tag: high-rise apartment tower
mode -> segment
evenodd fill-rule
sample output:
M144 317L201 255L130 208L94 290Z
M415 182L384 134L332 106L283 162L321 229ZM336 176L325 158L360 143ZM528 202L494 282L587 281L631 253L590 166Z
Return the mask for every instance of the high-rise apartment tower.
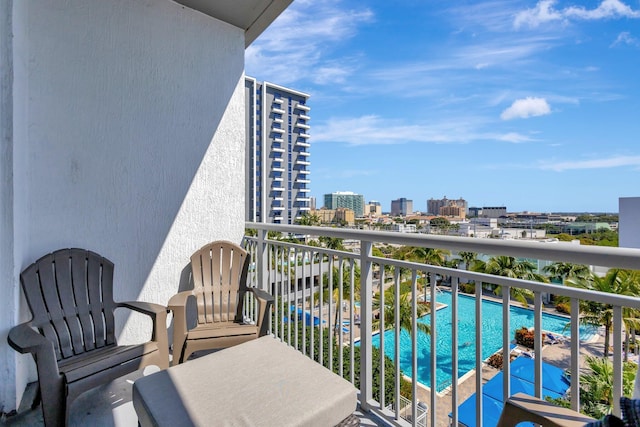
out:
M466 216L468 205L467 201L462 198L455 200L447 199L446 195L443 199L432 199L427 200L427 212L432 215L440 215L440 208L445 207L449 207L453 206L462 208Z
M269 223L292 224L306 212L310 210L310 169L309 114L310 108L307 104L310 95L267 82L261 83L250 77L245 77L246 128L247 151L246 162L246 217L248 221Z
M391 216L405 216L413 214L413 201L405 198L399 198L391 201Z
M327 209L332 209L345 208L353 210L356 217L363 218L364 210L364 196L362 195L351 192L337 192L324 195L324 204Z

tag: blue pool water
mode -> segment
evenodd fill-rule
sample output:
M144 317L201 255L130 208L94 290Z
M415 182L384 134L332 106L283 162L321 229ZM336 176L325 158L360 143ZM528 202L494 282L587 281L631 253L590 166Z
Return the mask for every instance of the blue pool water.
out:
M437 369L436 374L438 392L452 385L451 335L452 331L451 314L451 292L438 293L437 301L446 304L447 308L436 311L436 335ZM476 350L475 339L476 324L475 311L475 298L459 294L458 303L458 379L475 368L475 354ZM484 360L502 348L502 304L497 302L482 300L482 332L483 336L482 355ZM430 362L431 358L431 336L418 331L417 342L417 380L429 388L431 384ZM512 306L510 310L510 337L514 337L516 329L523 327L533 327L534 323L533 310ZM412 377L412 362L411 337L407 331L400 330L400 367L405 375ZM561 334L566 333L567 318L543 312L542 317L542 326L543 330ZM393 360L395 356L395 330L387 330L384 336L385 354ZM581 339L589 339L593 333L589 328L580 326ZM381 335L377 334L372 337L372 345L379 348ZM430 325L430 314L417 320Z

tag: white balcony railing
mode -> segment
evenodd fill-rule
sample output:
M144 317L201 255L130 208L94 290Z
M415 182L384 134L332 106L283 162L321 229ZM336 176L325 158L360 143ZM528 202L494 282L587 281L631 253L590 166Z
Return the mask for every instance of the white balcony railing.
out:
M308 356L355 383L357 376L353 368L357 364L359 371L360 407L375 417L397 425L444 425L448 419L453 426L459 423L458 407L462 402L460 382L456 375L449 380L442 375L443 371L458 373L462 348L470 344L475 347L472 372L481 373L485 367L483 348L488 345L482 328L474 328L472 342L461 342L457 325L463 321L470 321L475 325L483 325L483 286L489 284L501 286L502 337L497 341L507 350L513 339L510 332L512 299L510 288L527 289L533 293L534 360L533 365L535 396L543 396L543 295L550 294L570 298L571 316L567 316L570 372L579 374L584 344L580 338L579 301L592 301L609 305L612 311L613 375L613 413L620 415L619 400L622 393L623 331L623 308L640 309L640 299L632 297L543 283L373 256L373 244L388 244L448 250L455 253L465 251L488 255L501 255L631 270L640 269L640 250L472 238L256 223L247 222L246 228L257 230L257 237L245 237L245 245L251 255L250 283L274 294L275 300L271 329L273 334ZM402 287L409 288L411 317L416 318L420 301L437 301L443 277L450 281L450 316L444 320L436 316L439 310L431 310L427 317L431 328L428 343L418 341L417 322L412 321L410 334L403 332L399 311ZM292 236L322 236L341 239L350 243L351 251L336 250L266 238L269 230ZM482 426L483 376L475 374L476 424ZM411 403L403 402L400 387L402 375L419 379L411 382ZM510 366L507 362L503 367L503 396L511 396ZM463 296L458 289L458 283L470 283L476 294ZM580 408L580 392L571 392L570 398L572 409ZM580 375L570 375L570 390L580 390ZM473 310L460 312L461 300L473 298ZM428 390L427 406L418 401L418 387ZM392 320L384 314L374 317L380 306L393 312ZM385 354L393 356L392 373L385 364ZM322 292L326 282L336 285L334 292ZM447 335L444 352L438 344ZM421 380L423 371L428 371L432 374ZM390 374L393 384L384 384ZM374 382L380 391L374 395ZM426 417L421 408L429 407ZM378 292L387 287L391 293ZM374 304L374 291L379 301ZM374 327L387 333L374 332ZM390 304L384 303L392 295Z

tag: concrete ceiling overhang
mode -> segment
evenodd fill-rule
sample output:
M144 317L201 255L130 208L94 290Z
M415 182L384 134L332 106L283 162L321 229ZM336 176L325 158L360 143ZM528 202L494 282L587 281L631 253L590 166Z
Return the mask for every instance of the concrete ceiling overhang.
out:
M245 47L249 46L281 13L291 4L293 0L173 0L178 3L195 10L208 15L237 27L242 28L245 32Z

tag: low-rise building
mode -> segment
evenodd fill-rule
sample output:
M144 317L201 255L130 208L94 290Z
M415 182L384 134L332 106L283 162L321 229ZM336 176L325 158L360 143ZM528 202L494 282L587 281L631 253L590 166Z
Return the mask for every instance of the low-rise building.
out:
M313 214L317 215L320 220L321 224L340 224L355 225L355 214L353 210L345 208L329 209L322 208L322 209L312 211L312 215Z

